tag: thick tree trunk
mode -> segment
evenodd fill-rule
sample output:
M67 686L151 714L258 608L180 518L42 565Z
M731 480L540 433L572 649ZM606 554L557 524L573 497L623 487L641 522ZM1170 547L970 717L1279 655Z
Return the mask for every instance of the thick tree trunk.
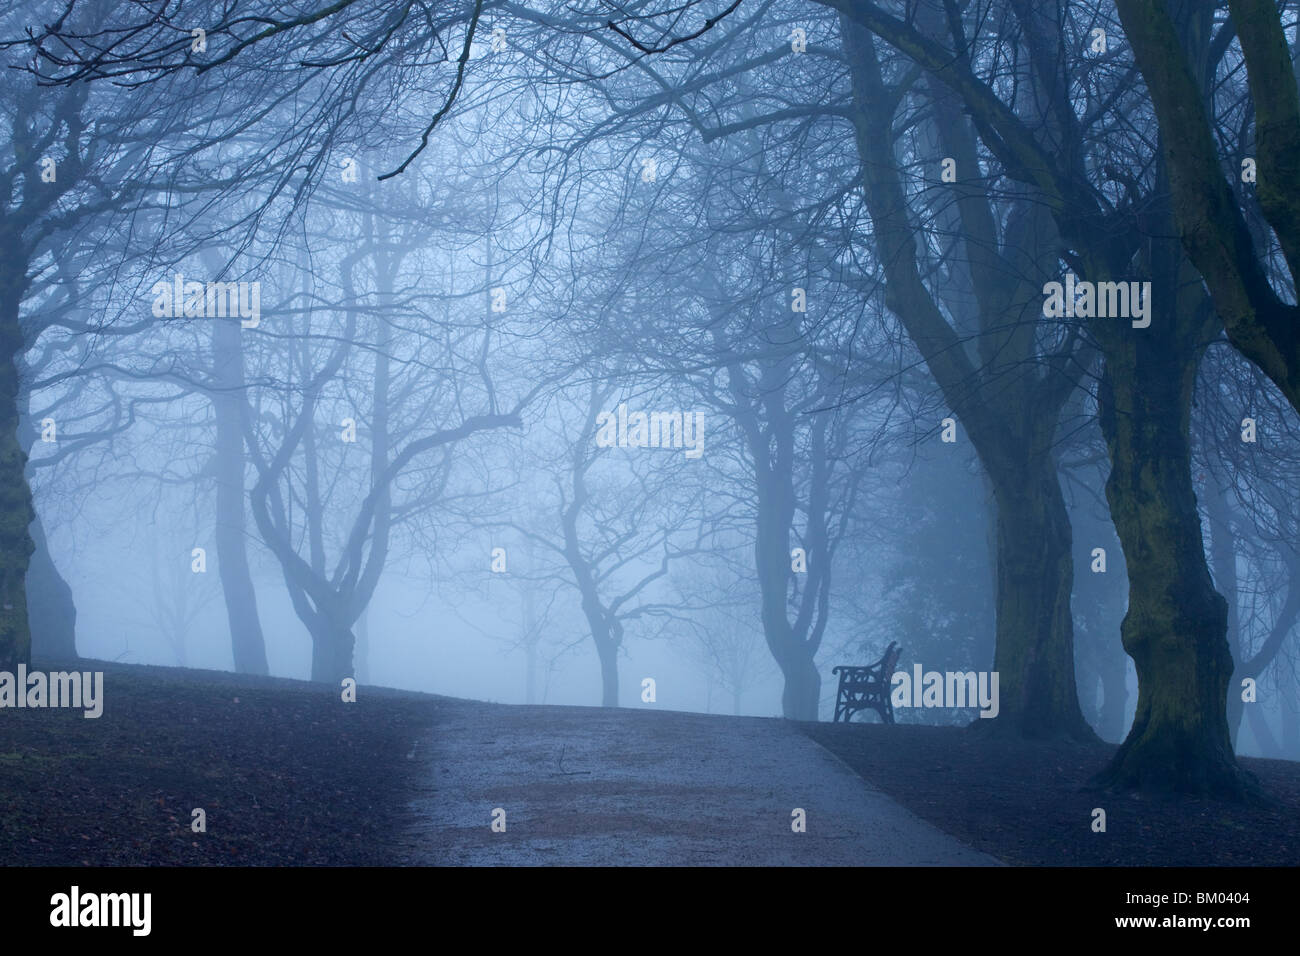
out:
M1140 687L1133 727L1108 768L1096 777L1096 783L1114 790L1132 789L1240 798L1253 788L1253 781L1236 766L1226 720L1225 700L1233 663L1227 640L1227 603L1215 590L1207 564L1191 475L1189 431L1190 402L1196 366L1194 347L1181 340L1173 308L1157 309L1150 327L1109 348L1101 398L1101 423L1113 464L1105 490L1126 560L1130 584L1129 609L1120 628L1124 647L1135 663ZM1154 292L1173 296L1172 287L1158 285Z
M26 579L26 589L31 637L31 652L34 659L53 661L74 661L78 658L75 643L76 609L71 589L54 564L42 523L38 515L29 528L36 549L32 555Z
M18 359L25 346L18 318L23 283L10 264L0 276L0 670L13 670L18 663L31 663L31 637L27 610L26 577L34 545L28 528L35 517L26 472L27 455L18 435L20 382Z
M34 546L26 578L26 591L31 639L31 655L34 660L73 661L78 659L75 643L76 608L71 588L54 563L47 536L38 513L29 528ZM20 419L18 435L22 448L31 448L38 434L30 415L30 403L24 400L26 411Z
M245 453L241 419L244 400L244 375L240 325L233 321L216 321L213 334L215 392L212 397L216 426L215 454L216 514L215 540L219 572L230 631L233 661L236 672L263 675L268 673L265 646L248 560L245 527Z
M1083 740L1095 737L1080 708L1074 672L1073 627L1070 602L1073 585L1072 532L1054 461L1027 462L1024 471L1009 475L998 474L993 483L997 500L996 670L999 674L999 719L979 722L1028 738L1070 737Z
M783 713L788 720L817 721L819 717L821 679L812 657L797 648L778 661L784 677L784 687L782 699Z
M312 629L312 680L339 685L344 678L354 677L353 654L355 639L351 629L326 618Z
M619 686L617 657L618 653L618 646L613 641L597 639L596 644L601 671L602 707L619 707Z

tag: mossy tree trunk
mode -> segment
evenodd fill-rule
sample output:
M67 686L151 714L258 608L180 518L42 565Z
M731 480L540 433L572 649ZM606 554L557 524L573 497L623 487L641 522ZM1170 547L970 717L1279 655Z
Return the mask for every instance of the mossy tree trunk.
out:
M1129 609L1120 628L1124 647L1135 663L1140 687L1133 727L1101 781L1112 787L1187 792L1219 796L1241 796L1244 782L1234 763L1225 710L1226 693L1233 666L1226 638L1227 604L1215 590L1206 566L1189 470L1190 460L1185 409L1191 396L1179 384L1188 377L1175 368L1160 370L1167 378L1163 389L1134 389L1121 380L1137 370L1108 368L1106 409L1103 418L1114 465L1106 490L1128 563L1131 584Z
M1254 789L1253 781L1236 765L1226 717L1226 695L1234 664L1227 640L1228 606L1215 589L1207 562L1192 478L1190 432L1191 401L1200 350L1218 324L1190 265L1166 239L1152 241L1152 321L1148 328L1109 336L1100 397L1100 421L1112 465L1105 489L1126 561L1130 585L1129 608L1121 627L1123 646L1135 663L1139 686L1134 725L1109 766L1094 782L1109 789L1184 793L1238 799Z

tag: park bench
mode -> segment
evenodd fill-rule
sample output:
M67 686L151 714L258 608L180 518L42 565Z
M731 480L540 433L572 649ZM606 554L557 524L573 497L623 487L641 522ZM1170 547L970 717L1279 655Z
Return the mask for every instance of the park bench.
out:
M894 720L891 699L891 678L901 653L895 641L891 642L883 657L874 664L863 666L853 666L839 665L832 669L832 675L840 675L833 722L849 721L854 713L867 709L874 709L879 713L884 723L893 724Z

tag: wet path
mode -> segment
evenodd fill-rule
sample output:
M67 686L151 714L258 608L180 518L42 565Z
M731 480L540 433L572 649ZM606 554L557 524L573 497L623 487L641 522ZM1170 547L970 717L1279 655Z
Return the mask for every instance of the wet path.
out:
M996 861L955 841L867 784L836 757L783 721L623 709L523 706L447 701L443 721L414 748L422 784L413 803L420 820L406 835L404 856L413 865L998 865ZM803 809L807 832L792 832L792 810ZM505 832L492 832L493 810L504 810Z

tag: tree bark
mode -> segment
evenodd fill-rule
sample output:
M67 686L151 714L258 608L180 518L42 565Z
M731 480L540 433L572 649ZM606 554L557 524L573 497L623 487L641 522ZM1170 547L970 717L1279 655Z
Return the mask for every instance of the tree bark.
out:
M10 263L0 265L0 669L12 671L19 663L31 662L31 635L27 611L26 576L35 545L28 529L35 517L26 473L27 455L18 435L20 380L18 360L25 347L19 319L20 304L26 284L23 274ZM0 243L0 252L8 256L7 243Z
M1190 270L1165 261L1165 268L1153 268L1151 324L1148 328L1114 336L1108 348L1100 396L1100 422L1113 465L1105 489L1125 557L1130 585L1129 608L1120 629L1124 647L1135 663L1140 688L1133 728L1108 767L1094 781L1107 789L1186 793L1239 800L1256 786L1235 763L1224 706L1233 663L1227 640L1228 604L1215 589L1207 563L1191 473L1190 412L1199 346L1211 321L1190 318L1198 311L1180 299L1171 274L1186 280ZM1198 283L1183 284L1199 294Z
M1235 538L1231 523L1231 512L1223 487L1213 487L1206 491L1206 509L1210 535L1210 553L1212 577L1219 593L1223 595L1226 603L1226 635L1235 670L1239 669L1242 657ZM1226 716L1231 743L1235 754L1243 712L1240 693L1233 693L1239 682L1231 679L1226 700Z
M332 616L321 616L311 629L312 645L312 680L337 685L345 678L354 678L353 665L353 655L355 639L350 627L342 624Z
M246 458L243 431L243 417L246 409L242 329L238 320L217 319L213 324L213 372L214 388L211 396L215 421L214 469L216 493L215 541L219 573L230 633L233 663L236 672L263 675L269 673L256 596L247 556L245 480ZM204 262L215 274L220 264L209 255Z
M601 674L602 700L602 707L619 707L619 686L617 657L618 653L618 646L613 641L596 639L596 645Z
M246 551L243 441L238 422L239 411L220 407L227 404L227 398L215 398L217 426L216 457L217 482L215 539L219 573L230 632L233 661L236 672L261 675L269 674L264 639Z
M1126 729L1125 725L1127 698L1127 659L1122 653L1103 655L1099 670L1102 687L1103 699L1097 727L1098 735L1107 742L1118 743L1123 739Z
M1072 530L1053 460L1030 461L1019 475L994 475L992 482L997 500L996 668L1000 679L999 720L988 721L1025 738L1075 737L1085 739L1092 736L1080 708L1075 680L1071 596L1073 588Z
M355 639L353 655L354 663L353 669L355 678L359 684L370 683L369 670L369 627L368 623L369 615L369 606L361 612L353 628Z
M78 659L75 643L76 609L70 586L60 573L54 563L41 520L38 515L30 527L35 549L32 555L26 579L26 591L28 602L32 657L38 660L57 661L74 661Z
M762 440L750 437L756 479L757 517L754 549L761 605L761 619L765 640L784 678L782 701L783 717L793 720L815 721L819 718L820 680L814 661L824 626L824 617L802 637L789 620L789 603L792 573L790 554L791 529L796 509L792 467L793 427L787 414L773 417L770 434ZM807 577L823 574L830 557L823 549L809 548ZM804 588L803 603L814 601L819 582L808 582ZM777 451L767 460L768 437ZM751 421L750 433L758 434L757 421Z
M778 662L784 677L784 686L782 699L783 713L787 719L810 721L816 721L819 717L821 678L811 655L799 646L792 649L789 654Z

